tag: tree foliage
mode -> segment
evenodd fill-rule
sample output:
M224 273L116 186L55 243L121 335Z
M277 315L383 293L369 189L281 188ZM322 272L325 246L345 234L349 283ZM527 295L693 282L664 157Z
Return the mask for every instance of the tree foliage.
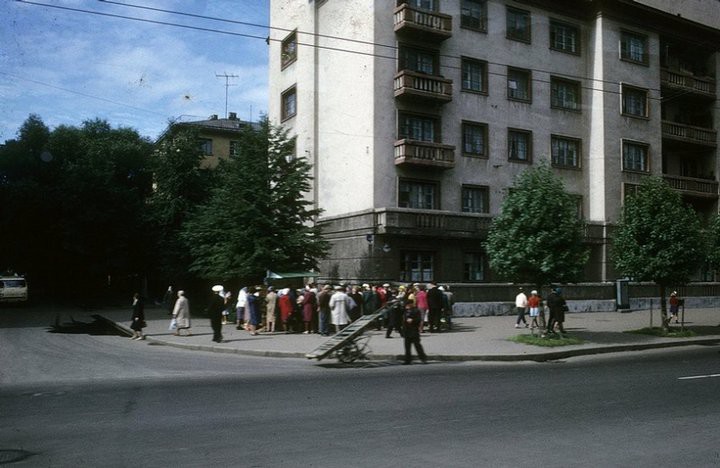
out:
M588 250L583 244L583 224L577 214L576 200L565 191L562 182L546 165L524 171L516 180L504 201L500 214L493 220L486 244L490 267L500 278L515 282L531 283L539 287L554 282L567 282L576 280L582 272L588 258Z
M635 194L627 196L613 238L612 260L618 272L637 281L650 281L660 285L660 298L663 315L666 318L665 290L668 286L686 283L704 258L705 240L700 220L692 208L684 204L680 195L670 187L659 177L648 177L641 184Z
M199 205L183 225L182 237L193 259L189 269L206 279L237 279L256 281L263 279L266 269L275 269L280 271L315 268L317 259L326 253L327 245L312 222L319 213L302 195L310 189L309 163L303 159L294 157L294 140L289 139L286 132L263 121L259 130L248 128L240 139L240 150L238 156L222 162L217 169L218 182L212 191L208 201Z

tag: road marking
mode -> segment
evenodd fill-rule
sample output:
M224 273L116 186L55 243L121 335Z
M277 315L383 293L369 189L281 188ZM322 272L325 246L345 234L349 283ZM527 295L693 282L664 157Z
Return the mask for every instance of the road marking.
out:
M690 376L683 377L679 377L678 380L689 380L698 379L711 378L720 377L720 374L710 374L706 375Z

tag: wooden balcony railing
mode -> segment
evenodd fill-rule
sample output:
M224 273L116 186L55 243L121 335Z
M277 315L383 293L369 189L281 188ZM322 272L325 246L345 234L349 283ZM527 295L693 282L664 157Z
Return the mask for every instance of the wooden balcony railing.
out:
M673 86L687 91L699 93L711 97L715 97L716 89L716 83L714 79L709 77L698 77L674 72L667 69L661 69L661 83L664 85Z
M718 181L709 179L703 179L663 174L663 179L674 189L688 195L693 195L712 198L718 198Z
M452 36L452 16L436 12L419 9L404 2L394 10L394 29L396 33L412 35L425 40L432 39L442 41Z
M396 165L407 165L431 167L444 168L451 168L455 166L454 155L455 146L450 145L446 145L438 143L418 141L414 140L403 139L396 141L395 145L394 156Z
M437 76L429 75L409 70L403 70L394 76L394 91L395 97L403 99L416 98L435 101L441 103L446 103L452 101L452 80Z
M669 138L686 142L706 145L715 147L717 144L717 133L715 130L667 121L662 121L662 136L665 138Z

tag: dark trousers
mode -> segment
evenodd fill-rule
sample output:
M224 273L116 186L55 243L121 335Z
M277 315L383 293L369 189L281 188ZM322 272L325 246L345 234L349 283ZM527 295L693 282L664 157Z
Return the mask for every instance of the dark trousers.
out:
M556 324L558 324L558 328L560 332L561 333L565 333L565 331L563 327L563 323L564 322L560 321L551 311L547 326L547 332L549 333L554 332L554 328Z
M442 309L430 308L428 314L429 328L430 332L435 331L440 331L440 322Z
M527 325L527 322L525 318L525 314L526 308L524 307L516 307L517 311L517 319L516 324L518 324L519 325L521 321Z
M412 361L411 349L411 345L414 345L416 352L421 360L424 362L428 359L421 344L420 339L420 335L416 336L406 337L404 339L405 357L404 362L408 364Z
M223 338L221 331L222 331L222 320L221 316L211 317L211 325L213 332L213 341L218 342L222 342Z
M397 310L391 310L388 314L386 329L386 337L391 337L392 330L396 330L402 337L403 333L400 314Z

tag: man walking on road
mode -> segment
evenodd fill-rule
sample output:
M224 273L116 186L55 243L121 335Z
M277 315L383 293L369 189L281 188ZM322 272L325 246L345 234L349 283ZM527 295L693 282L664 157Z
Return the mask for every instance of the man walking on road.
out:
M515 299L516 310L517 314L517 320L514 328L521 328L520 323L522 321L527 329L528 325L525 317L525 313L527 308L527 297L524 292L523 288L521 287Z
M403 317L403 331L405 356L403 364L407 365L411 364L412 359L411 350L411 346L415 346L416 352L423 363L427 363L427 357L421 344L420 339L420 325L422 318L420 312L411 301L406 301Z

